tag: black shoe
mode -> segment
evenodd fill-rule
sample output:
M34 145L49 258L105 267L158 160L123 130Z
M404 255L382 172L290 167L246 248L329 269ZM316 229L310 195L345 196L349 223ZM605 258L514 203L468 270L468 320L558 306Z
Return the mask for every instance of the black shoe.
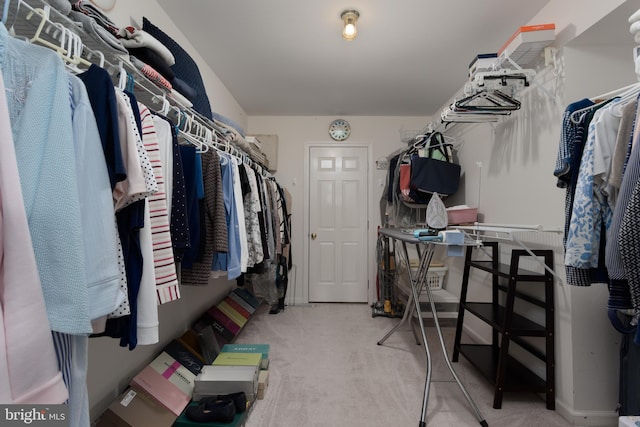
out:
M273 304L270 309L269 314L277 314L281 311L278 305L279 304Z
M197 406L189 406L186 411L186 416L189 420L203 423L214 422L229 423L234 420L236 412L233 400L227 400L223 401L218 401L212 402L209 404L200 404Z
M202 398L199 403L200 406L204 406L211 405L217 402L233 401L234 406L236 413L243 413L246 409L247 405L247 401L246 396L244 392L231 393L233 394L211 396Z

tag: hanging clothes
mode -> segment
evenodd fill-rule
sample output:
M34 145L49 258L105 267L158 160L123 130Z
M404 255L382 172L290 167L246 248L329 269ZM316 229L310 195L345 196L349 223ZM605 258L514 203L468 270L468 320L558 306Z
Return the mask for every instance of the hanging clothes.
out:
M149 205L150 221L149 226L152 230L153 252L152 260L154 265L157 299L159 304L177 300L180 296L174 260L166 200L167 196L165 184L165 174L162 167L162 158L152 115L146 106L138 103L142 125L142 141L149 157L155 179L157 183L157 191L146 199Z
M0 383L0 401L11 404L61 404L67 400L68 393L57 364L45 303L24 206L7 103L3 77L0 72L0 300L4 301L0 306L0 357L0 377L5 378ZM5 28L0 24L0 32ZM6 250L10 244L11 250Z
M200 259L193 262L190 268L183 266L181 273L182 284L203 286L208 284L215 252L227 252L228 248L227 223L225 219L225 207L224 203L222 173L220 166L220 157L215 150L211 149L202 154L204 187L204 219L201 223L201 229L204 233L203 239L204 243Z
M85 266L83 235L73 141L69 82L68 75L58 56L52 51L10 37L3 24L0 28L0 67L5 81L10 120L24 201L34 251L36 258L51 329L55 331L76 334L87 334L92 332L89 309L87 276Z
M187 208L187 201L184 175L181 152L179 146L175 126L170 122L168 118L155 114L154 119L159 141L165 140L161 146L166 146L165 150L171 154L162 163L167 162L167 175L172 177L166 181L171 184L167 187L167 209L169 214L170 226L170 230L175 262L181 262L184 252L190 248L190 238ZM172 171L170 176L168 171Z
M233 280L237 278L241 275L241 253L240 232L238 222L237 204L234 195L234 179L233 175L234 171L232 164L231 157L227 154L220 154L220 161L226 224L227 224L228 246L227 252L215 252L211 267L211 271L226 271L229 280Z

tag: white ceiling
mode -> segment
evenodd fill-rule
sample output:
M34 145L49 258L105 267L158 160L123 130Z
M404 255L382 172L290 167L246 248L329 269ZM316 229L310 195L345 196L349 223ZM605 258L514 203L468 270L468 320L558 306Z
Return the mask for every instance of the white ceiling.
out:
M325 0L321 1L281 0L157 0L203 57L248 115L312 115L425 116L434 114L465 83L469 62L479 53L496 52L520 25L526 25L549 0L451 0L434 2L422 0ZM342 41L340 12L351 7L360 12L357 40L351 42Z

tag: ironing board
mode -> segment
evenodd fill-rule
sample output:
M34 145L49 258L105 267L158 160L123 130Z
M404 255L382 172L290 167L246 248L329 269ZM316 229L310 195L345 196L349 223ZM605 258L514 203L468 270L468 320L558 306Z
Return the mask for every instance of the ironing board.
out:
M411 286L411 291L404 314L400 322L391 329L377 344L381 345L401 326L411 319L412 314L416 314L427 360L427 369L423 397L422 409L419 427L426 427L427 408L432 371L431 356L421 312L419 298L422 287L426 288L433 317L434 325L438 335L440 344L447 366L456 382L475 413L477 419L481 426L487 427L488 425L478 408L456 373L449 359L434 303L432 291L427 284L427 273L436 247L445 243L433 240L422 240L414 236L413 230L404 230L392 228L380 228L379 233L396 241L396 246L401 248L400 254L404 259L406 263ZM410 267L407 247L408 243L414 245L419 257L419 265L415 274ZM467 246L480 244L476 242L470 242L463 244Z

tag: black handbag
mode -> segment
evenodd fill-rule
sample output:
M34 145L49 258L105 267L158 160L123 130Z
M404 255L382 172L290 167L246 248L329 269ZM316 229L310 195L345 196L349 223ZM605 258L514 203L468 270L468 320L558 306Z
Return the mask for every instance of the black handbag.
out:
M461 169L460 165L453 163L452 155L446 146L443 135L438 132L434 132L430 138L426 157L420 157L414 154L411 158L411 175L410 186L417 191L423 193L436 193L445 196L454 194L458 189Z

